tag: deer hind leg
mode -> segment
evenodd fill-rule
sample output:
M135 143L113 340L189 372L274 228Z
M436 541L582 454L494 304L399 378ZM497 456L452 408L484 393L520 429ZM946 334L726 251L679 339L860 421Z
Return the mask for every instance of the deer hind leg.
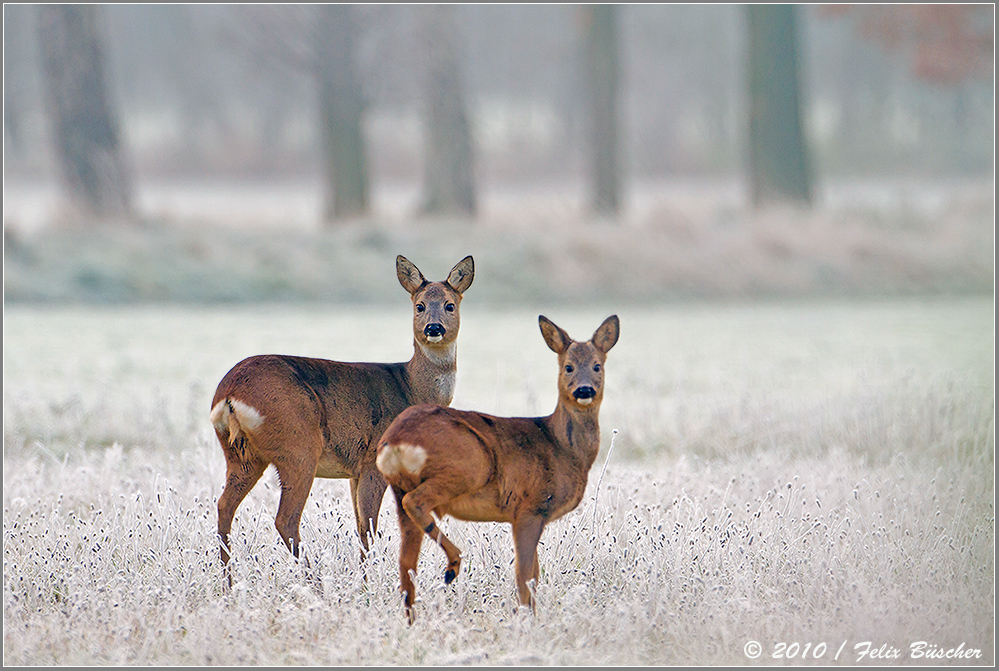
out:
M358 478L351 478L350 482L352 499L358 532L362 547L361 556L363 560L369 549L369 538L376 533L379 512L387 485L381 473L372 464L370 468L365 469Z
M459 549L440 531L431 513L435 508L452 500L455 496L441 489L439 484L429 479L402 497L402 505L410 519L443 549L447 556L448 562L444 577L445 584L451 583L459 574L461 559Z
M281 485L281 493L279 505L275 520L275 526L281 538L296 558L300 557L300 525L301 517L315 477L316 464L314 459L312 463L299 461L292 464L276 464Z
M281 538L296 559L301 559L304 566L306 580L317 593L322 594L322 584L317 572L311 564L307 553L300 546L300 521L315 475L315 468L309 473L307 467L303 469L302 464L298 464L293 475L289 476L286 469L285 473L278 467L278 472L281 483L281 496L275 520L275 526Z
M229 566L230 553L229 536L235 512L237 508L262 475L267 465L264 461L256 458L240 459L231 446L224 444L227 467L226 483L217 503L218 513L218 533L220 545L220 556L226 579L231 588L232 578Z
M533 590L536 590L540 574L537 553L537 546L546 521L540 517L533 516L515 522L513 526L513 533L515 548L515 566L519 600L522 605L530 605L533 611L535 604ZM533 579L533 589L529 583Z
M393 488L396 502L399 526L401 535L399 563L400 577L400 591L403 596L405 613L410 624L414 623L415 617L414 607L415 599L415 590L414 577L417 571L418 560L423 539L424 531L414 522L405 509L402 502L405 493L397 488Z

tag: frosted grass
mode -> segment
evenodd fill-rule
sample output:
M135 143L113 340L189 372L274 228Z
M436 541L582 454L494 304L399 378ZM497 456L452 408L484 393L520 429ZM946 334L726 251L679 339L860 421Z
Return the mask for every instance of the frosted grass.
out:
M512 543L508 525L443 522L466 558L458 581L443 586L444 554L428 541L421 556L417 624L407 627L397 595L397 536L394 505L386 498L371 556L361 565L346 481L317 481L305 510L302 533L321 593L280 543L272 523L280 488L269 471L237 512L233 535L236 586L223 591L215 535L215 508L225 464L205 417L214 385L228 367L249 353L280 351L357 360L401 360L409 357L408 310L190 310L6 310L4 327L4 664L372 664L746 664L746 642L760 641L767 662L779 643L824 644L824 664L846 643L837 663L857 663L854 645L868 640L907 651L913 641L983 650L978 664L994 663L994 328L990 299L849 303L809 303L621 309L622 338L608 362L602 469L612 428L619 432L598 493L596 468L581 507L547 529L539 547L542 571L536 616L516 610ZM478 309L471 300L464 305L456 405L505 414L541 414L554 408L554 361L537 332L536 313ZM576 338L588 336L608 310L546 312Z

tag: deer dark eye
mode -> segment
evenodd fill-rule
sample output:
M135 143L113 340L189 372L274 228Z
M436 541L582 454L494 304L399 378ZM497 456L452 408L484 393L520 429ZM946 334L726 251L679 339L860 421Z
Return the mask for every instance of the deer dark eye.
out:
M455 311L456 306L452 303L449 303L445 305L445 311L451 313Z
M600 364L594 364L593 369L594 372L598 372L602 369L601 368Z
M565 372L567 373L571 373L574 371L574 367L571 365L566 365L565 368Z
M426 308L424 304L421 303L416 305L416 310L419 314L420 313L424 312Z

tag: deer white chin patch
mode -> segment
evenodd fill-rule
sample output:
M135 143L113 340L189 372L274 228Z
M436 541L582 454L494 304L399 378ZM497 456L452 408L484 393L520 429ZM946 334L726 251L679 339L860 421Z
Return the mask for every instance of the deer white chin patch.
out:
M593 398L581 398L576 401L581 405L588 405L593 402Z
M437 335L439 336L429 336L427 337L427 341L431 343L437 343L443 340L443 336Z

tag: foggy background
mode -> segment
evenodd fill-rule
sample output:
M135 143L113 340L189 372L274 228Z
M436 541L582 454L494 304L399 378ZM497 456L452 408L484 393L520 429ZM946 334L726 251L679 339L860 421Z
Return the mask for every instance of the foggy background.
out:
M97 5L93 27L123 178L121 209L82 204L63 174L46 81L38 7L4 5L4 300L47 302L397 300L393 256L402 252L436 278L468 252L477 260L476 297L498 301L639 301L699 297L991 293L994 281L994 6L794 7L799 99L805 196L757 199L750 165L750 22L744 5L614 5L612 36L593 39L597 6L556 5L350 6L342 17L320 17L314 5L128 5ZM346 100L338 67L326 78L321 60L343 45L352 64L359 110L366 193L357 209L335 211L348 198L330 195L348 184L343 172L331 187L326 100ZM600 140L589 60L604 46L614 63L611 171L618 184L610 205L600 200L594 174ZM457 109L467 125L466 185L453 206L434 209L434 167L456 132L434 137L433 114Z

